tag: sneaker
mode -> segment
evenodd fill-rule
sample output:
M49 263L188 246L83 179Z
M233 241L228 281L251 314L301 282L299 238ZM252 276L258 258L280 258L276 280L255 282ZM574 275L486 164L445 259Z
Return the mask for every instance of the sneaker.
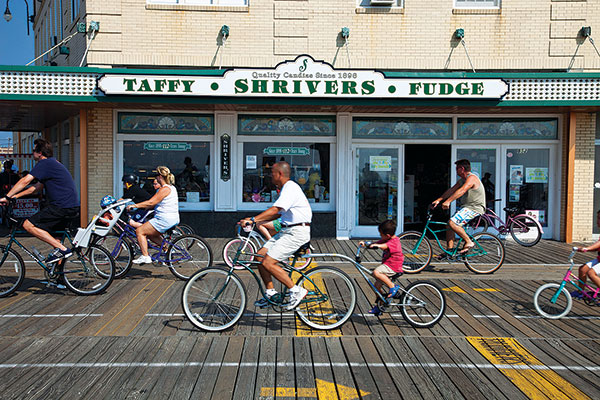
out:
M59 248L55 248L47 257L45 261L45 262L50 264L62 259L65 259L71 256L73 253L71 249L61 250Z
M382 313L378 306L376 304L373 308L368 311L369 314L374 314L372 315L378 316L382 315Z
M389 294L388 295L389 298L395 298L398 293L400 290L400 286L397 285L395 286L389 290Z
M571 297L575 299L581 299L583 298L583 294L578 290L573 290L575 291L570 292Z
M304 288L295 286L296 290L290 290L290 300L288 306L285 308L289 311L292 310L297 307L307 294L308 290Z
M152 259L150 256L146 256L142 255L135 259L131 262L138 265L152 263Z
M264 308L268 307L271 304L266 298L262 297L262 298L254 302L255 307ZM265 295L266 293L267 298L269 299L275 295L279 294L276 290L272 289L267 289Z

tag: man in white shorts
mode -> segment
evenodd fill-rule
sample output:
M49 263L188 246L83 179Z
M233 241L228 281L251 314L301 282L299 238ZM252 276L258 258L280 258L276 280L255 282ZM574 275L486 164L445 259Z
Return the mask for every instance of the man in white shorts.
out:
M446 191L438 198L431 203L434 209L441 201L443 210L448 210L452 202L460 198L462 207L450 219L448 223L448 228L446 233L447 249L451 251L454 247L454 239L456 234L463 239L465 243L463 248L459 253L464 254L474 247L474 244L466 233L463 227L465 224L478 215L485 213L485 188L478 176L471 172L471 166L469 160L463 159L455 162L456 166L456 172L460 178L455 185ZM446 252L437 257L440 259L446 257Z
M598 251L597 257L590 261L584 264L579 267L579 279L584 283L586 283L588 278L598 287L600 287L600 239L589 247L578 248L578 251L581 252ZM579 299L583 298L583 294L579 290L575 290L570 293L573 298L577 298ZM597 212L597 226L600 227L600 209Z
M310 241L310 226L312 218L312 211L308 200L299 185L290 179L290 167L287 162L281 161L272 166L272 182L281 189L280 196L270 208L254 217L242 219L239 223L243 226L249 223L257 223L274 220L281 217L282 230L267 242L257 253L264 256L262 263L259 267L259 272L266 288L266 294L269 298L276 294L272 280L273 276L288 288L290 292L290 300L286 309L291 310L298 306L307 293L306 289L295 285L287 273L277 263L292 256L301 246ZM268 305L265 300L261 299L254 304L260 307Z

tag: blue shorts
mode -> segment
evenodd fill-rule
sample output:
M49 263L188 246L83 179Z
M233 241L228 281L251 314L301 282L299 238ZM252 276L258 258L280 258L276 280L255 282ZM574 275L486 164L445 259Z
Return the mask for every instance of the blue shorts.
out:
M180 223L179 216L172 216L156 215L148 222L160 233L165 233L169 229Z
M456 224L462 227L463 226L471 220L480 214L476 212L466 208L462 208L456 212L450 219L452 221Z

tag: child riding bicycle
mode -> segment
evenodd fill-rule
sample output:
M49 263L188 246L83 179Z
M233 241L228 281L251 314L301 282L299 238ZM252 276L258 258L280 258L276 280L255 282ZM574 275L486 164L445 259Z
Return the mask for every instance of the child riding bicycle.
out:
M598 254L596 258L584 264L579 267L579 278L582 282L586 283L588 277L599 289L600 287L600 251L598 251ZM600 239L589 247L580 248L576 251L582 252L586 252L590 251L600 250ZM583 298L583 294L579 290L575 290L570 293L572 298ZM597 215L597 224L600 228L600 210L598 210Z
M365 244L362 240L358 245L367 245L368 248L378 248L383 250L382 264L377 267L373 272L373 276L376 280L374 286L380 293L384 283L389 289L388 298L394 297L400 289L400 286L394 284L390 278L395 275L403 273L402 267L404 258L399 238L395 234L397 226L394 220L386 220L379 225L378 228L381 239L374 243ZM368 311L371 314L378 315L382 314L376 301L372 309Z

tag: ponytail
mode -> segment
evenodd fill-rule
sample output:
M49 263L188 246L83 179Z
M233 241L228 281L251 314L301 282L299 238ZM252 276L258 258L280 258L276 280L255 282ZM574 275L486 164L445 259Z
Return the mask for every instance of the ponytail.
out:
M158 174L164 179L167 184L172 185L175 183L175 178L168 167L164 166L158 166L157 169Z

